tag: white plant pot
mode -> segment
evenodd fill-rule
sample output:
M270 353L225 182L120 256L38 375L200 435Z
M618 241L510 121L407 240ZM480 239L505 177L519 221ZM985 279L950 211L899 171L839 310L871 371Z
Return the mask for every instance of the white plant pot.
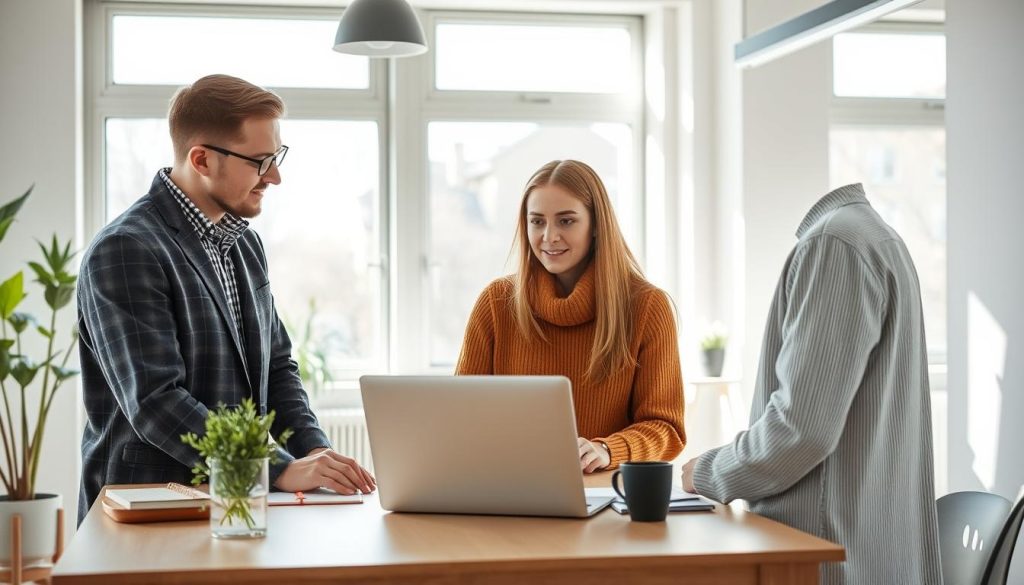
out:
M7 495L0 496L0 566L8 567L12 565L11 553L12 545L12 517L16 514L21 515L22 535L22 568L50 566L55 552L57 523L57 511L62 505L62 495L37 493L34 500L10 501Z

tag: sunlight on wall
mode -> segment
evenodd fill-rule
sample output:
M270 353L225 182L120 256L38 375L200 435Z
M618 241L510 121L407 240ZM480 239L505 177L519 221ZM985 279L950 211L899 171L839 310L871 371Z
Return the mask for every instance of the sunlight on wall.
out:
M693 133L695 130L695 103L692 91L686 89L681 97L681 119L680 121L683 131L687 133Z
M1004 374L1007 340L1007 334L982 302L973 292L968 292L968 316L968 388L967 438L974 455L973 470L986 489L991 490L994 485L998 455L998 440L1000 429L1000 415L1002 400L1001 384Z

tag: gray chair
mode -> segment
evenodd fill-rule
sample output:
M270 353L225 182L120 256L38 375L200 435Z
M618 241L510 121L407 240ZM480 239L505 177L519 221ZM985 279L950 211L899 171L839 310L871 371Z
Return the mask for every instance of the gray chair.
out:
M979 585L988 565L990 554L995 548L996 543L1005 524L1011 503L1001 496L985 492L965 491L948 494L936 500L943 579L945 585Z
M1007 581L1014 549L1024 520L1024 498L1021 498L1014 507L1006 521L992 549L988 563L981 581L981 585L1005 585Z

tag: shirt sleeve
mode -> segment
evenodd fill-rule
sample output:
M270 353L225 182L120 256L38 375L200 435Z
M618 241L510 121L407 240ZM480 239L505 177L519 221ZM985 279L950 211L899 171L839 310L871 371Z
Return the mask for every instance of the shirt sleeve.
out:
M297 362L292 358L292 343L276 309L274 298L270 295L272 318L269 325L269 355L267 377L267 410L276 413L270 434L276 439L287 428L293 433L284 446L276 446L277 462L270 465L269 476L272 485L278 478L295 459L304 457L314 448L331 447L331 443L321 427L310 405L308 396L303 386ZM265 268L267 264L263 242L257 233L252 231L257 243L258 262ZM265 290L270 293L269 282Z
M641 321L642 330L636 373L633 381L630 418L634 422L621 431L597 439L608 445L611 456L610 470L625 461L658 460L671 461L683 450L686 438L683 420L683 386L674 313L667 297L663 292L657 291L648 297L646 315Z
M797 248L786 274L785 298L775 302L786 302L781 330L782 344L774 367L778 384L761 416L731 443L700 455L694 469L694 485L699 493L725 503L735 499L757 500L786 491L823 461L836 448L871 352L879 340L884 319L885 290L858 252L846 242L832 236L819 235Z
M330 441L322 429L309 403L308 396L302 385L297 363L293 358L291 341L275 309L271 325L270 356L268 374L268 407L276 413L271 433L276 438L286 429L291 429L293 434L283 448L278 446L278 462L271 465L270 476L273 483L294 459L304 457L314 448L331 447Z
M492 375L494 371L494 358L495 332L491 287L487 287L480 295L473 309L467 325L463 343L455 371L456 375Z

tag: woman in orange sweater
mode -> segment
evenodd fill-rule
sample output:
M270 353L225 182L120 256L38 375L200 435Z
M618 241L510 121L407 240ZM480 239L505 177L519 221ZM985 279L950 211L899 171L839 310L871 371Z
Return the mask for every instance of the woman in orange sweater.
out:
M516 239L520 259L516 274L493 281L481 294L470 317L456 371L460 375L564 375L572 382L581 466L585 473L612 468L625 461L675 459L685 444L682 382L674 317L667 294L646 281L621 232L602 181L589 166L576 160L550 161L532 176L522 197Z

